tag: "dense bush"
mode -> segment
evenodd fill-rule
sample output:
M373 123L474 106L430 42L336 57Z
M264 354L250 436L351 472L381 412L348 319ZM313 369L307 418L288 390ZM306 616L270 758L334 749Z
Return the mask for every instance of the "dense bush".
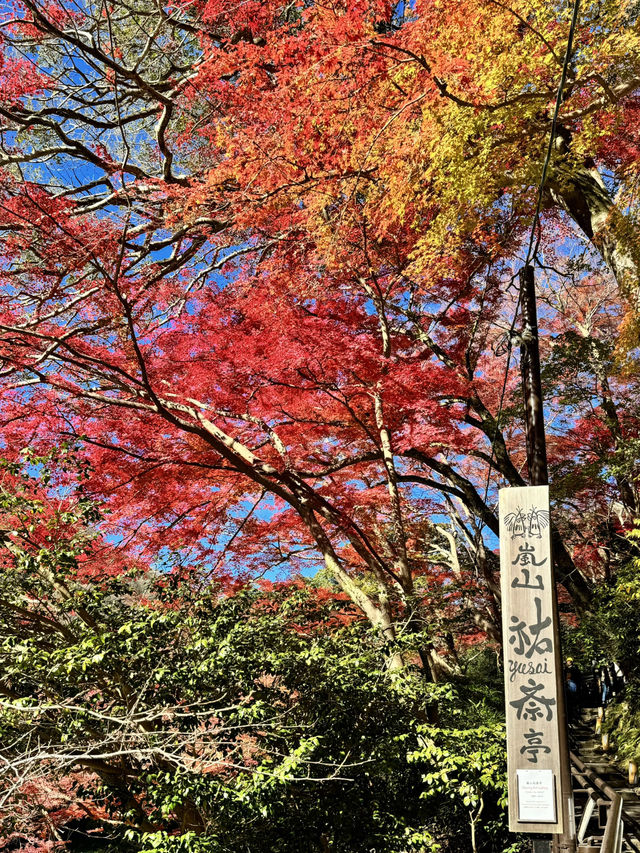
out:
M75 464L63 454L52 484L49 459L30 458L27 465L5 463L0 502L5 527L0 580L0 740L3 760L1 849L145 850L274 853L281 851L353 853L360 851L503 850L507 844L504 823L504 733L495 654L475 647L462 662L468 675L454 683L434 684L425 677L416 648L427 639L409 631L393 648L369 625L337 587L303 579L277 585L265 583L224 593L192 571L188 577L134 570L115 576L99 573L100 543L92 532L99 515L92 503L60 482L60 466ZM408 664L398 672L387 665L399 650Z
M140 850L189 851L409 851L470 849L472 822L479 850L498 850L505 832L499 803L504 797L504 750L499 693L485 684L434 685L427 682L418 668L393 675L385 668L388 649L331 591L300 583L268 591L248 590L223 599L150 577L114 579L98 584L66 582L69 599L46 602L47 622L43 621L44 598L29 604L30 616L16 615L20 590L15 587L13 620L2 636L3 686L12 699L3 703L0 721L4 760L23 772L19 783L6 777L5 844L9 850L11 837L69 840L80 850L84 835ZM83 616L74 609L77 600L83 600Z

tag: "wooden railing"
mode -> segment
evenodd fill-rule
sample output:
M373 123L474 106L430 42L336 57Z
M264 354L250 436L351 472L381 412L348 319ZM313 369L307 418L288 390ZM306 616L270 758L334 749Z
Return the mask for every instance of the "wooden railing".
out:
M578 853L621 853L624 839L632 850L640 852L640 825L629 815L625 813L623 800L620 794L584 764L579 757L571 752L572 773L574 781L587 796L577 833ZM597 808L598 827L605 830L601 837L587 836L588 830Z

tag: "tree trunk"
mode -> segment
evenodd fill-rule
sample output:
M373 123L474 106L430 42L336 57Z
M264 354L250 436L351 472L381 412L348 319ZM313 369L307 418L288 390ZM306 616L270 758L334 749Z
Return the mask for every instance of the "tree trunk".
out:
M592 588L584 576L576 567L558 531L554 528L551 535L557 581L563 585L571 597L577 611L583 613L589 610L592 600Z
M547 191L552 201L568 213L599 253L614 275L624 295L637 307L638 303L639 257L634 248L635 235L630 234L628 223L610 195L598 170L591 158L581 162L572 159L564 140L558 139L558 146L563 155L554 165L547 183Z

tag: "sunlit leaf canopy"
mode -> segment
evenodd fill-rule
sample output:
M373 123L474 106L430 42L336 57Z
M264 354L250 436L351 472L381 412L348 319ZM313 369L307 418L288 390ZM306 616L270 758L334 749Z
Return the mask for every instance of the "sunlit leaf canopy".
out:
M321 563L373 622L392 632L393 614L423 596L437 565L468 573L487 619L495 616L495 488L527 481L517 371L504 354L517 300L517 274L529 238L572 11L565 3L470 0L407 4L266 2L40 4L28 1L2 6L0 209L2 213L2 412L8 449L78 438L94 467L90 488L106 502L113 564L166 559L232 581L275 569L315 571ZM623 360L633 361L637 279L636 194L640 62L636 3L583 3L542 206L537 258L548 374L550 452L559 511L555 547L569 593L584 605L615 526L636 510L637 383Z

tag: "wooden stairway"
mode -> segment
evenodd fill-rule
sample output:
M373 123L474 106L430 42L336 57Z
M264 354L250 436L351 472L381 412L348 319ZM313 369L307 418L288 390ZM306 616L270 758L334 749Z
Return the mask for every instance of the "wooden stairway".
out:
M621 849L624 853L640 853L640 785L630 787L627 779L617 765L616 756L603 750L600 736L595 734L597 708L586 708L579 721L570 727L570 744L573 755L572 770L574 781L574 796L576 808L576 822L579 827L586 807L592 815L584 831L583 849L597 851L601 849L607 814L616 793L622 798L622 817L624 825L624 834Z

